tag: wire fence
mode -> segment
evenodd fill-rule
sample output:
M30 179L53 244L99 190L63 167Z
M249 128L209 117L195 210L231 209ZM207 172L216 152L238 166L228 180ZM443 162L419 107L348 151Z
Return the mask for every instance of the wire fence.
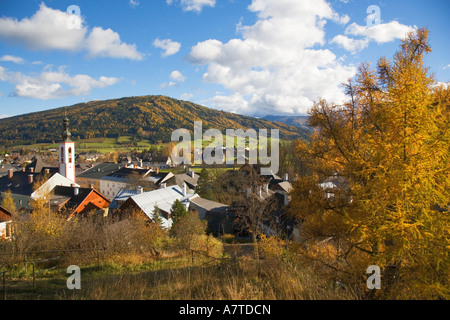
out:
M57 270L63 270L66 274L66 268L70 265L77 265L85 270L87 268L101 272L94 274L88 272L88 276L94 278L100 274L103 278L114 277L109 268L104 268L105 254L101 248L85 248L83 249L68 249L22 252L18 252L0 253L0 268L7 270L0 272L0 276L2 276L2 294L3 300L6 300L6 293L7 291L6 280L8 280L8 295L21 294L25 292L31 292L37 294L43 291L45 288L38 289L45 284L41 284L40 279L46 281L53 278L60 280L65 276ZM220 256L212 256L205 252L192 249L182 250L178 259L171 260L166 258L158 258L153 261L152 270L158 270L189 267L209 267L229 265L236 263L241 256L252 254L254 249L253 244L224 244L224 255ZM12 259L9 264L2 264L2 256L17 257L17 259ZM51 270L53 273L48 274Z

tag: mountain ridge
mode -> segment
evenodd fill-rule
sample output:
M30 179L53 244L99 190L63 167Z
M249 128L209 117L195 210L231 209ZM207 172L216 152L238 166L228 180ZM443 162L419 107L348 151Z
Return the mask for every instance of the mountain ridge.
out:
M212 109L187 101L180 100L160 95L125 97L116 99L98 100L36 112L0 119L0 145L4 146L27 145L37 143L49 143L53 141L59 141L62 130L62 120L65 114L70 120L69 128L72 134L72 138L117 137L127 135L138 136L153 143L162 142L169 142L173 131L177 129L184 128L192 132L194 125L194 121L202 121L204 130L215 128L223 132L227 129L280 129L280 138L290 140L298 138L307 138L308 133L307 129L291 126L286 124Z

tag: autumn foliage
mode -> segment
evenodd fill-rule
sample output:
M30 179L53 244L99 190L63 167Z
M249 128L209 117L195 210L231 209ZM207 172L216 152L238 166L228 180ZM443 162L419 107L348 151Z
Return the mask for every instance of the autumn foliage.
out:
M356 77L346 84L347 102L341 105L332 104L324 100L317 102L310 112L309 124L315 128L311 141L298 143L297 154L313 171L313 175L300 179L293 192L292 211L302 221L303 251L319 269L331 278L355 289L365 297L407 299L412 298L427 299L450 298L449 281L450 260L448 254L450 248L448 207L450 198L449 127L450 89L438 85L424 64L424 57L430 50L427 29L420 29L405 38L392 61L382 58L373 70L369 64L362 64ZM382 290L370 291L365 286L366 270L369 265L378 265L382 271ZM324 182L333 182L334 186L320 184Z

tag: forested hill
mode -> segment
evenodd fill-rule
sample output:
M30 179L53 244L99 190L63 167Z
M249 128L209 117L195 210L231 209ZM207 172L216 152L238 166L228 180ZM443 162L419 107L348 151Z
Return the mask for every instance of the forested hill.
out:
M100 101L95 101L34 113L17 116L0 120L0 145L5 147L22 144L49 143L53 141L59 141L62 130L62 121L65 113L70 121L70 130L72 134L72 140L97 137L115 137L127 135L138 136L148 140L153 143L170 141L172 132L176 129L185 128L192 132L195 121L203 121L203 130L215 128L225 133L225 129L246 129L250 128L259 129L280 129L280 138L285 139L305 138L308 134L307 130L281 123L210 109L193 103L162 96L142 96Z

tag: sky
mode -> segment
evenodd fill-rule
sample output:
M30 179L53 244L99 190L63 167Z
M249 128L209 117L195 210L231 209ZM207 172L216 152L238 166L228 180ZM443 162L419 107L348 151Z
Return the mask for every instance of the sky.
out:
M163 95L200 104L210 108L258 117L268 115L304 115L316 100L323 98L339 104L346 99L341 84L355 75L361 63L369 62L374 66L380 57L392 58L402 39L409 32L425 26L429 29L432 52L424 59L438 82L450 82L449 0L411 1L407 0L152 0L0 0L0 118L46 110L88 101L147 95Z

